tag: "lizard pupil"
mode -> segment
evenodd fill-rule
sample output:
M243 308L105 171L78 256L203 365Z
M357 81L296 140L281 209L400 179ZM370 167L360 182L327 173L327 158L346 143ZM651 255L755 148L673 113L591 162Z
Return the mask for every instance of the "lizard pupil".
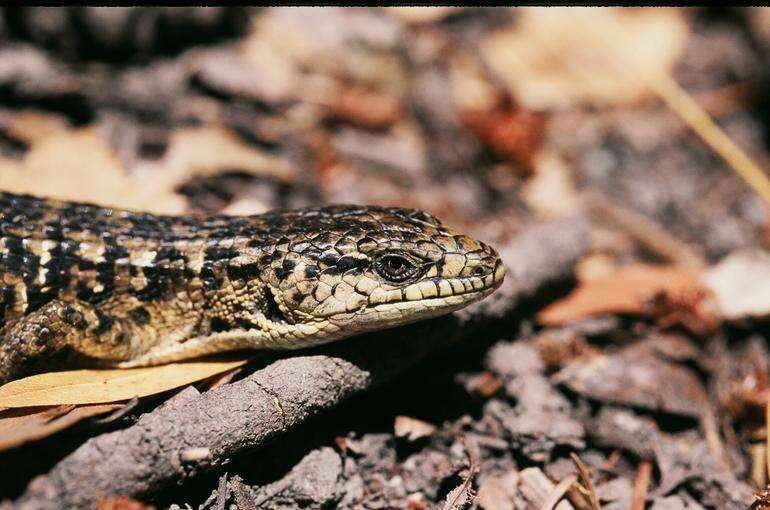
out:
M416 268L412 262L406 258L398 255L384 255L376 265L376 269L382 277L395 282L403 282L412 276Z
M395 273L399 273L404 270L405 265L403 260L395 257L390 257L387 261L388 269Z

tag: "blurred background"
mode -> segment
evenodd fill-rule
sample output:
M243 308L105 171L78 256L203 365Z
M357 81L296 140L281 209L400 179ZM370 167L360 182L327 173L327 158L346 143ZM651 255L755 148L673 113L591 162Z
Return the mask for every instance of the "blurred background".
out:
M433 508L462 480L450 447L460 430L472 430L488 439L477 487L480 508L541 508L541 501L514 491L522 467L531 466L556 484L574 467L565 452L575 448L600 477L601 508L628 508L637 489L634 510L646 508L743 508L767 481L764 413L769 392L768 352L770 208L761 197L763 178L754 179L754 189L695 132L708 132L710 119L760 168L770 168L770 10L764 8L620 9L572 8L83 8L7 7L0 9L0 189L170 214L197 212L248 214L320 203L367 203L421 208L498 247L537 222L581 215L590 222L590 248L576 269L578 289L503 338L518 341L456 361L449 356L372 398L367 413L353 412L318 445L355 430L360 454L374 456L360 466L367 490L349 500L350 508ZM391 426L395 414L408 414L444 427L427 448L395 444ZM547 413L527 415L534 401L510 384L529 369L494 361L527 359L538 355L542 401L555 402ZM165 503L203 502L217 485L216 477L187 492L164 494ZM621 415L647 434L647 444L627 428L593 437ZM256 486L280 478L299 457L264 470ZM544 423L575 425L570 431L539 430Z
M6 8L0 11L0 184L4 189L172 213L195 210L248 213L320 202L378 203L422 207L461 227L482 217L491 241L533 218L549 218L576 212L588 191L602 193L590 201L622 206L666 226L674 236L710 260L740 246L766 242L768 215L760 200L650 90L644 78L652 72L670 73L756 161L766 162L768 142L766 71L770 37L767 9L578 9L354 8Z

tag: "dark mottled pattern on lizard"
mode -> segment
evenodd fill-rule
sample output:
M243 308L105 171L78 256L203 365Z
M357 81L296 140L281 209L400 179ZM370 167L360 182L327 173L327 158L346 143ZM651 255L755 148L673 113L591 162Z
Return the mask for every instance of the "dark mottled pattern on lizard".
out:
M367 331L389 327L446 313L488 295L503 281L505 269L495 251L485 244L444 227L437 219L419 210L368 206L344 205L275 212L253 216L163 216L0 192L0 383L30 372L50 369L49 360L61 358L69 365L135 366L162 363L209 353L245 348L294 349L323 343Z

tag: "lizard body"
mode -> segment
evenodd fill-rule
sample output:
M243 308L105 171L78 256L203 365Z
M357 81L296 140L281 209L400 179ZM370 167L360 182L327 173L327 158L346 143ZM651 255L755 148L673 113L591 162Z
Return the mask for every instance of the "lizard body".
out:
M172 217L0 192L0 384L29 373L49 369L55 363L68 366L104 365L125 367L158 364L205 354L245 348L297 349L447 313L488 295L503 281L506 269L490 246L445 227L434 217L418 210L371 206L343 205L274 212L252 216L198 215Z

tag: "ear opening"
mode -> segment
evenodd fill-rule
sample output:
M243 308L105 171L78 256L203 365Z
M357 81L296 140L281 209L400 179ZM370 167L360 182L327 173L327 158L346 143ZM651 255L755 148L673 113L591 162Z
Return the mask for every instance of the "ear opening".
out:
M282 312L271 289L266 286L264 296L266 305L264 310L266 318L273 322L288 324L294 324Z

